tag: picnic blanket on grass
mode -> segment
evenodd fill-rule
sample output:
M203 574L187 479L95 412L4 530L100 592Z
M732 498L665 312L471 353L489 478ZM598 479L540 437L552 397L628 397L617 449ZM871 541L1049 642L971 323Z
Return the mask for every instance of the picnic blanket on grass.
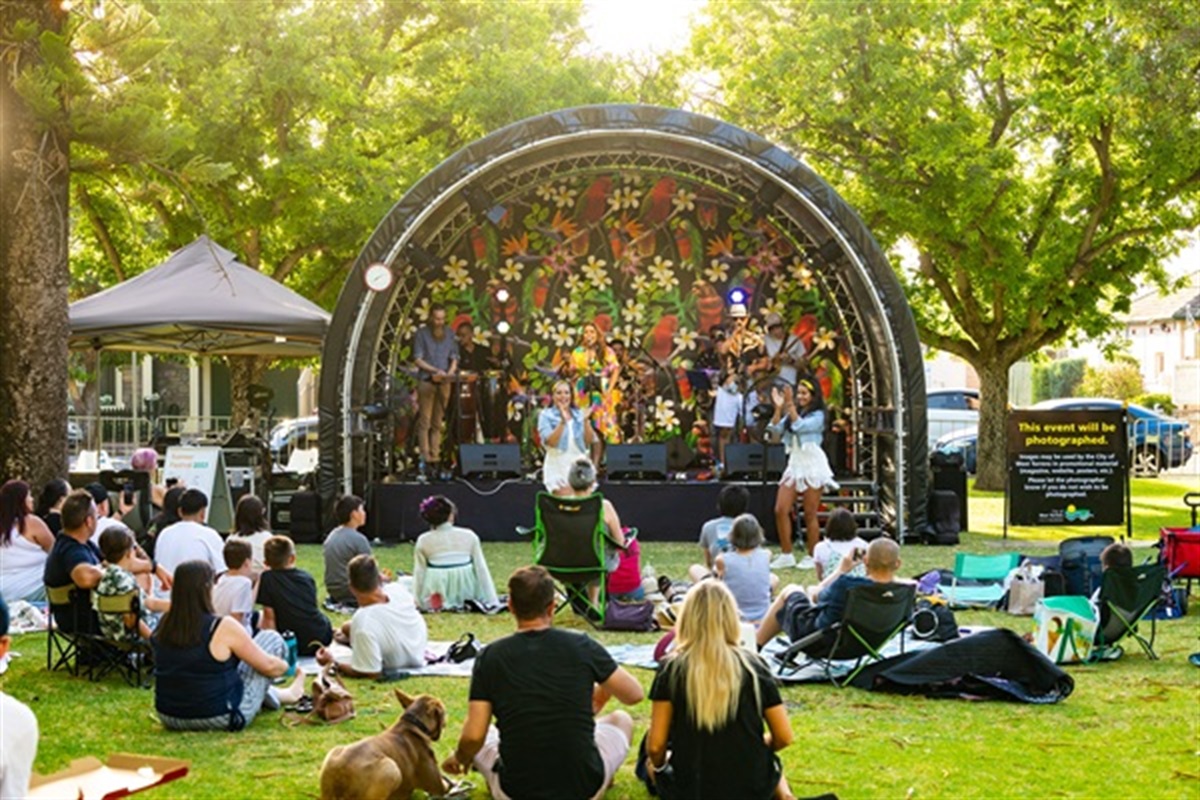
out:
M435 663L428 663L444 656L452 641L430 641L426 648L426 663L423 667L406 668L400 672L412 676L435 676L470 677L474 662L474 657L458 663L447 661ZM297 666L306 674L314 676L321 671L314 657L308 656L298 658ZM349 661L351 657L351 648L334 642L328 647L337 661ZM476 641L477 646L481 649L484 647L483 643Z

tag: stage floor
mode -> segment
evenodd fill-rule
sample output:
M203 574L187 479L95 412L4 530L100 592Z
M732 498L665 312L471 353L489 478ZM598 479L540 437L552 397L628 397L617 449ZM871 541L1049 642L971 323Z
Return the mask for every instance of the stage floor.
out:
M485 541L519 541L514 527L534 525L534 496L543 488L540 483L517 479L502 481L456 479L445 483L376 483L371 486L368 495L367 535L390 541L412 540L429 529L418 513L419 503L426 497L437 494L445 495L458 506L458 524L472 529ZM697 541L702 523L717 516L717 496L726 482L606 481L599 490L615 505L623 525L639 529L639 539L647 541ZM769 540L777 540L772 511L777 485L772 480L764 486L761 482L743 482L751 496L749 510L759 518Z

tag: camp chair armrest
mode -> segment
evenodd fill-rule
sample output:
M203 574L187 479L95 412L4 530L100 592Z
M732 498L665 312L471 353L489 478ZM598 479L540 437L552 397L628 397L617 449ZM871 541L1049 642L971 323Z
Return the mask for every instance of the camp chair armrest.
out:
M623 533L625 538L625 544L623 545L616 542L606 531L605 536L606 542L614 548L623 551L627 550L628 543L637 539L638 529L633 527L623 529Z
M516 533L520 536L528 536L532 535L536 531L536 527L515 526Z

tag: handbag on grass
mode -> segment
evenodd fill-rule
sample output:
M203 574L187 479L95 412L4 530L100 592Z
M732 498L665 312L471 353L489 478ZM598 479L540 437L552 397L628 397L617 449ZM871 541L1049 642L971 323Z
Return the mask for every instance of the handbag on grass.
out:
M1021 615L1026 616L1033 615L1039 601L1045 597L1045 583L1042 577L1042 566L1026 563L1018 567L1014 570L1008 592L1008 612L1013 615Z
M323 669L313 681L311 692L313 699L313 715L329 724L337 723L354 717L355 713L353 696L338 676L334 665L329 665Z
M609 600L606 605L604 622L602 626L603 630L624 631L638 631L643 632L657 630L658 624L655 619L655 605L649 601L626 602Z

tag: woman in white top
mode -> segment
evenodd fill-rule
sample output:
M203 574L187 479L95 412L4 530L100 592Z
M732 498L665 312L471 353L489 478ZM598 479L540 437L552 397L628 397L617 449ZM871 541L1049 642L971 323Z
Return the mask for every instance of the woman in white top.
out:
M252 553L253 574L252 578L255 582L264 569L264 544L273 536L267 517L265 505L256 495L246 494L239 499L235 514L235 529L229 538L243 540L250 545Z
M42 519L33 514L33 498L28 484L19 480L10 480L0 487L0 594L8 604L21 599L31 602L46 600L43 576L45 563L55 538Z
M572 464L581 457L588 457L597 435L590 421L591 407L582 410L574 406L574 395L571 385L566 381L557 381L553 388L552 405L541 411L538 421L538 433L546 452L543 467L543 481L547 491L559 495L570 494L567 477Z
M498 605L497 594L477 535L472 530L454 526L457 510L455 505L444 496L438 495L424 499L420 507L421 516L431 525L431 530L418 537L414 552L413 593L418 607L425 611L463 609L468 599L484 606Z

